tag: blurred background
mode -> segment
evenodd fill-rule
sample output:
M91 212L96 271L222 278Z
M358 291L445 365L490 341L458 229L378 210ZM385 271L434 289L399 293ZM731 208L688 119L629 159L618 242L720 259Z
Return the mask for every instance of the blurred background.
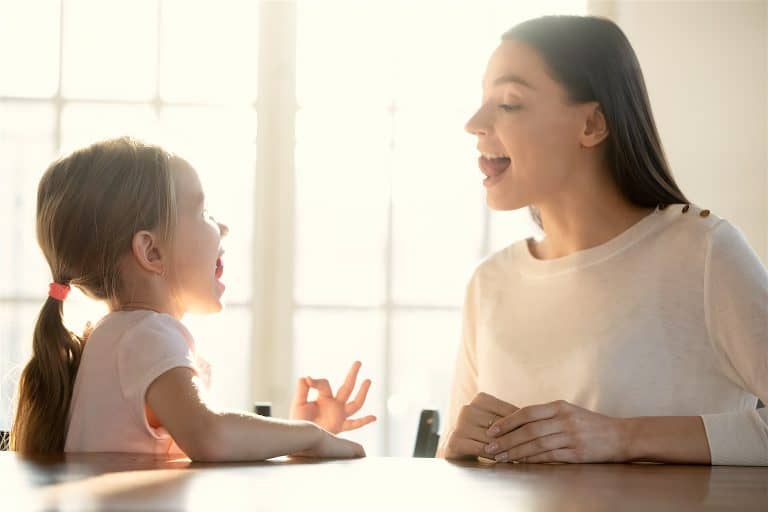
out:
M31 348L31 333L51 277L34 237L36 183L49 162L58 155L102 138L127 134L167 146L192 162L202 178L212 213L231 227L225 253L226 310L218 315L185 319L205 357L214 364L213 397L222 407L252 410L253 401L271 401L275 415L286 415L298 376L326 377L337 387L354 359L363 361L362 377L374 380L364 412L376 414L380 421L348 436L364 443L370 455L410 455L421 408L435 408L445 415L459 334L464 287L474 267L487 255L536 232L526 211L490 212L484 204L474 140L462 127L480 101L480 82L487 59L504 31L520 21L545 14L596 14L612 18L625 30L643 66L656 118L674 174L689 198L738 225L764 262L768 260L768 4L764 0L711 2L447 0L307 0L285 1L205 0L0 0L0 267L6 276L0 281L0 430L10 429L14 388ZM74 293L66 305L66 322L75 331L104 313L104 307Z

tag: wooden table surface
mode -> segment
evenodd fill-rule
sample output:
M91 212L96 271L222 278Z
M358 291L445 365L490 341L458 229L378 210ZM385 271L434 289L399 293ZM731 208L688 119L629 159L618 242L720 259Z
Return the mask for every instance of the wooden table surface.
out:
M194 510L222 512L232 510L368 511L372 510L561 511L768 510L768 468L653 465L549 465L454 463L438 459L372 458L348 461L317 461L282 459L261 463L202 464L189 461L130 454L69 454L65 456L25 458L13 452L0 452L0 510Z

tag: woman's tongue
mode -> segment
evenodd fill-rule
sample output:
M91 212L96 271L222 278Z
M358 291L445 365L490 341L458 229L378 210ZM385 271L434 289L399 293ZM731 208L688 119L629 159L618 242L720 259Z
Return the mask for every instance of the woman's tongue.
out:
M490 159L483 156L480 156L480 162L481 168L485 171L488 176L494 177L499 175L505 171L510 164L511 160L508 158L494 158Z

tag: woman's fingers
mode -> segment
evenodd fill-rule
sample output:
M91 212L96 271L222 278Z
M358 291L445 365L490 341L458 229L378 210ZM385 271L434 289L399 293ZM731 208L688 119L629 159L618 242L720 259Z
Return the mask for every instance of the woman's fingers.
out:
M342 431L348 431L357 429L376 421L376 416L370 415L362 418L350 419L345 420L342 427Z
M353 391L359 371L361 367L361 362L355 361L351 367L342 386L337 390L336 399L342 402L347 402Z
M575 449L556 449L533 456L528 457L521 461L527 463L550 463L554 462L569 463L574 463L579 462Z
M362 384L354 400L350 402L345 405L345 412L347 416L351 415L355 413L361 409L365 402L369 390L371 385L371 379L366 379Z
M488 436L487 429L492 423L498 419L500 413L515 411L517 408L482 392L469 404L462 407L458 416L456 425L446 445L445 454L446 458L463 458L490 457L485 451L485 446L493 439Z
M511 414L497 420L488 429L489 436L498 437L515 430L524 425L532 422L544 420L552 418L559 414L564 413L570 404L563 401L558 401L549 403L524 407Z
M471 403L463 406L459 413L457 420L457 428L464 426L470 426L480 428L486 432L499 418L498 414L490 411L486 408L487 404L476 405L475 403ZM482 437L489 438L488 434Z
M564 432L563 423L556 418L553 419L536 421L524 425L506 434L497 437L487 436L491 441L488 447L488 452L493 455L512 449L530 442L536 439Z
M503 417L508 416L519 410L517 407L509 403L499 399L489 394L481 392L476 395L470 404L471 405L478 409L492 414L498 417ZM488 425L486 422L486 428Z
M539 455L545 452L561 449L570 448L570 436L562 433L559 433L536 438L507 450L494 450L494 442L486 447L486 457L494 458L498 462L502 462L526 460L531 457Z
M486 444L491 443L494 439L489 437L485 429L477 426L471 425L466 425L456 429L455 431L457 435L463 438L470 439Z
M484 453L485 444L474 440L460 437L453 434L446 445L445 457L449 459L473 458L480 457L488 457L488 455Z

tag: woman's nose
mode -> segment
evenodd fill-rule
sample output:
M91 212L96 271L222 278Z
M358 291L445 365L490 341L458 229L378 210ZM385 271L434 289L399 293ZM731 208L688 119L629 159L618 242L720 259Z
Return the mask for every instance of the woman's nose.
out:
M220 230L220 235L221 237L225 237L229 232L229 228L227 225L220 222L217 222L218 226Z
M465 130L469 133L473 135L487 135L487 130L483 123L481 118L482 108L481 108L466 122L465 126Z

